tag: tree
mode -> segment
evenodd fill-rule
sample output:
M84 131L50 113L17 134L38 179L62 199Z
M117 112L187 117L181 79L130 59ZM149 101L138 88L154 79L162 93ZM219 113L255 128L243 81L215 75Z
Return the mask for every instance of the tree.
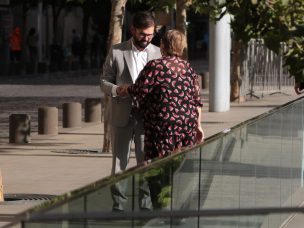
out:
M92 14L93 10L97 7L99 1L97 0L69 0L68 3L68 5L72 7L75 6L77 7L81 7L83 13L82 24L81 46L80 55L80 61L83 62L85 58L87 48L86 47L88 35L89 23L91 16L92 18Z
M55 44L59 44L58 29L58 22L59 16L61 12L64 8L66 5L66 0L45 0L45 4L48 5L50 5L52 10L53 22L52 20L53 34L52 43Z
M122 38L122 33L124 17L127 0L112 0L112 2L111 15L109 32L107 44L107 50L109 50L112 45L116 44L121 42Z
M267 46L278 53L279 49L280 42L286 42L289 48L288 52L282 53L285 60L285 64L289 71L290 75L294 76L297 82L304 82L304 21L304 1L300 0L286 0L281 2L274 2L273 7L275 10L276 19L278 25L271 31L269 33L265 42L267 42Z
M144 8L149 8L149 10L154 11L161 10L159 11L169 12L169 10L175 7L176 1L177 0L129 0L129 2L133 5L137 5L137 9L138 8L140 8L138 5L144 5Z
M234 59L233 68L231 98L233 100L239 97L239 91L238 91L240 79L239 70L240 59L238 56L240 48L245 47L250 39L259 38L264 40L266 47L279 54L281 42L286 42L290 50L282 54L290 74L298 81L304 81L303 61L304 55L303 45L304 43L303 29L304 25L303 19L304 11L304 0L241 0L237 0L215 1L215 4L210 5L209 0L192 0L193 6L198 12L209 11L212 20L218 21L227 13L232 16L231 27L233 34L233 43Z
M89 23L91 18L92 25L92 29L98 33L99 37L108 37L109 28L109 24L110 20L109 20L111 4L111 0L67 0L67 7L81 7L83 14L82 25L81 48L81 54L80 58L82 63L84 61L87 51L87 43L89 32ZM96 50L97 53L100 50Z
M116 44L121 42L122 38L122 32L124 17L126 4L127 0L112 0L111 15L110 25L108 38L107 43L107 52L109 51L112 45ZM105 120L104 123L104 134L103 147L102 151L105 152L109 152L110 148L110 128L107 120ZM109 99L106 95L104 98L104 103L105 109L106 109L108 105Z
M191 0L176 0L176 29L177 29L182 32L185 36L187 38L187 9L190 4L191 4ZM188 57L187 45L184 50L183 56L186 60ZM186 41L187 44L187 39Z

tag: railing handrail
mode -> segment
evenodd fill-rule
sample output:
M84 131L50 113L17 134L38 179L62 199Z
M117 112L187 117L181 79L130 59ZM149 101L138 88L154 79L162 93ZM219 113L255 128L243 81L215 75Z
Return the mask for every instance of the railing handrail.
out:
M153 211L121 212L116 213L110 212L104 212L64 213L59 213L39 214L29 217L28 220L32 222L55 221L70 221L90 219L95 220L127 220L136 219L141 220L141 219L164 218L169 218L167 217L176 218L201 217L209 217L232 216L241 216L260 215L264 215L278 213L304 213L304 207L261 207L259 208L255 208L217 209L188 210L170 211Z

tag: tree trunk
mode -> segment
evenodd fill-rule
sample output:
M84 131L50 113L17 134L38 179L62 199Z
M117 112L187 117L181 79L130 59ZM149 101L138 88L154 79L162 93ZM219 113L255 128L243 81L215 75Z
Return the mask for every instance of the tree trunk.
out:
M110 23L109 34L107 44L107 49L108 51L111 47L113 45L121 42L122 38L123 21L125 12L125 7L127 0L112 0L111 17Z
M240 95L241 76L240 75L240 63L241 59L240 57L242 44L240 40L233 39L233 44L232 51L233 49L232 64L232 72L231 89L230 100L233 101L239 101L239 102L243 100Z
M56 11L56 2L53 2L52 5L53 21L53 44L59 44L58 31L58 20L60 13L63 8L64 7L60 5Z
M186 22L187 18L187 14L186 10L189 5L190 3L191 5L191 0L176 0L176 29L180 31L185 35L186 39L186 45L187 43L187 27ZM183 57L184 59L188 59L188 51L187 44L184 50Z
M89 23L92 12L92 8L93 9L97 7L95 0L88 0L84 2L82 8L84 16L82 21L82 25L83 31L82 29L81 46L81 54L80 59L82 63L84 62L86 54L87 46L88 35L89 27Z
M88 27L90 16L89 12L86 10L84 11L83 24L83 31L81 41L81 55L80 59L83 64L85 58L86 52L87 37L88 31Z
M53 22L52 20L53 35L52 44L57 44L57 19L55 10L55 6L53 3L52 8Z
M21 36L22 56L22 61L24 66L27 60L27 48L26 39L27 35L26 33L27 17L27 13L28 9L26 1L22 3L22 26L21 30L22 38Z
M109 51L112 45L116 44L121 42L122 38L122 34L123 22L125 11L125 7L127 0L112 0L111 17L110 23L109 34L107 44L107 51ZM105 152L109 152L110 150L110 137L111 133L110 131L110 127L107 120L105 118L104 125L104 134L103 147L102 151ZM108 107L109 98L106 95L104 98L104 106L106 110Z

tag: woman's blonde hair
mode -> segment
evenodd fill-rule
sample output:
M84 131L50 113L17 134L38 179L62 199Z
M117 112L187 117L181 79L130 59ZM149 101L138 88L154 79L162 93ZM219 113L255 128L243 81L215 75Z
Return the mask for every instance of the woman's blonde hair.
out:
M175 56L179 57L183 56L183 52L186 46L186 42L185 35L179 31L177 30L168 30L163 36L161 41L163 46L163 51L162 49L164 55Z

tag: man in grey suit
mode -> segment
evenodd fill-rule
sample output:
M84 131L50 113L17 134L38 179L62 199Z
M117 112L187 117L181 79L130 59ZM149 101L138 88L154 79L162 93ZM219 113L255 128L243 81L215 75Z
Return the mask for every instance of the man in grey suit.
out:
M140 72L148 61L161 57L160 49L151 43L155 30L155 20L153 16L150 12L144 11L142 12L137 12L133 17L131 29L132 39L113 46L109 52L103 67L103 73L101 77L101 89L110 99L108 107L106 111L106 117L111 127L111 138L113 159L112 168L112 175L126 170L129 158L131 141L134 139L137 164L144 162L144 133L142 117L138 110L132 108L132 101L129 96L123 97L117 86L134 83ZM113 202L113 210L121 211L125 209L125 205L127 201L126 193L127 181L121 181L111 187ZM140 209L151 209L151 202L149 189L146 183L142 182L139 191L139 205Z

